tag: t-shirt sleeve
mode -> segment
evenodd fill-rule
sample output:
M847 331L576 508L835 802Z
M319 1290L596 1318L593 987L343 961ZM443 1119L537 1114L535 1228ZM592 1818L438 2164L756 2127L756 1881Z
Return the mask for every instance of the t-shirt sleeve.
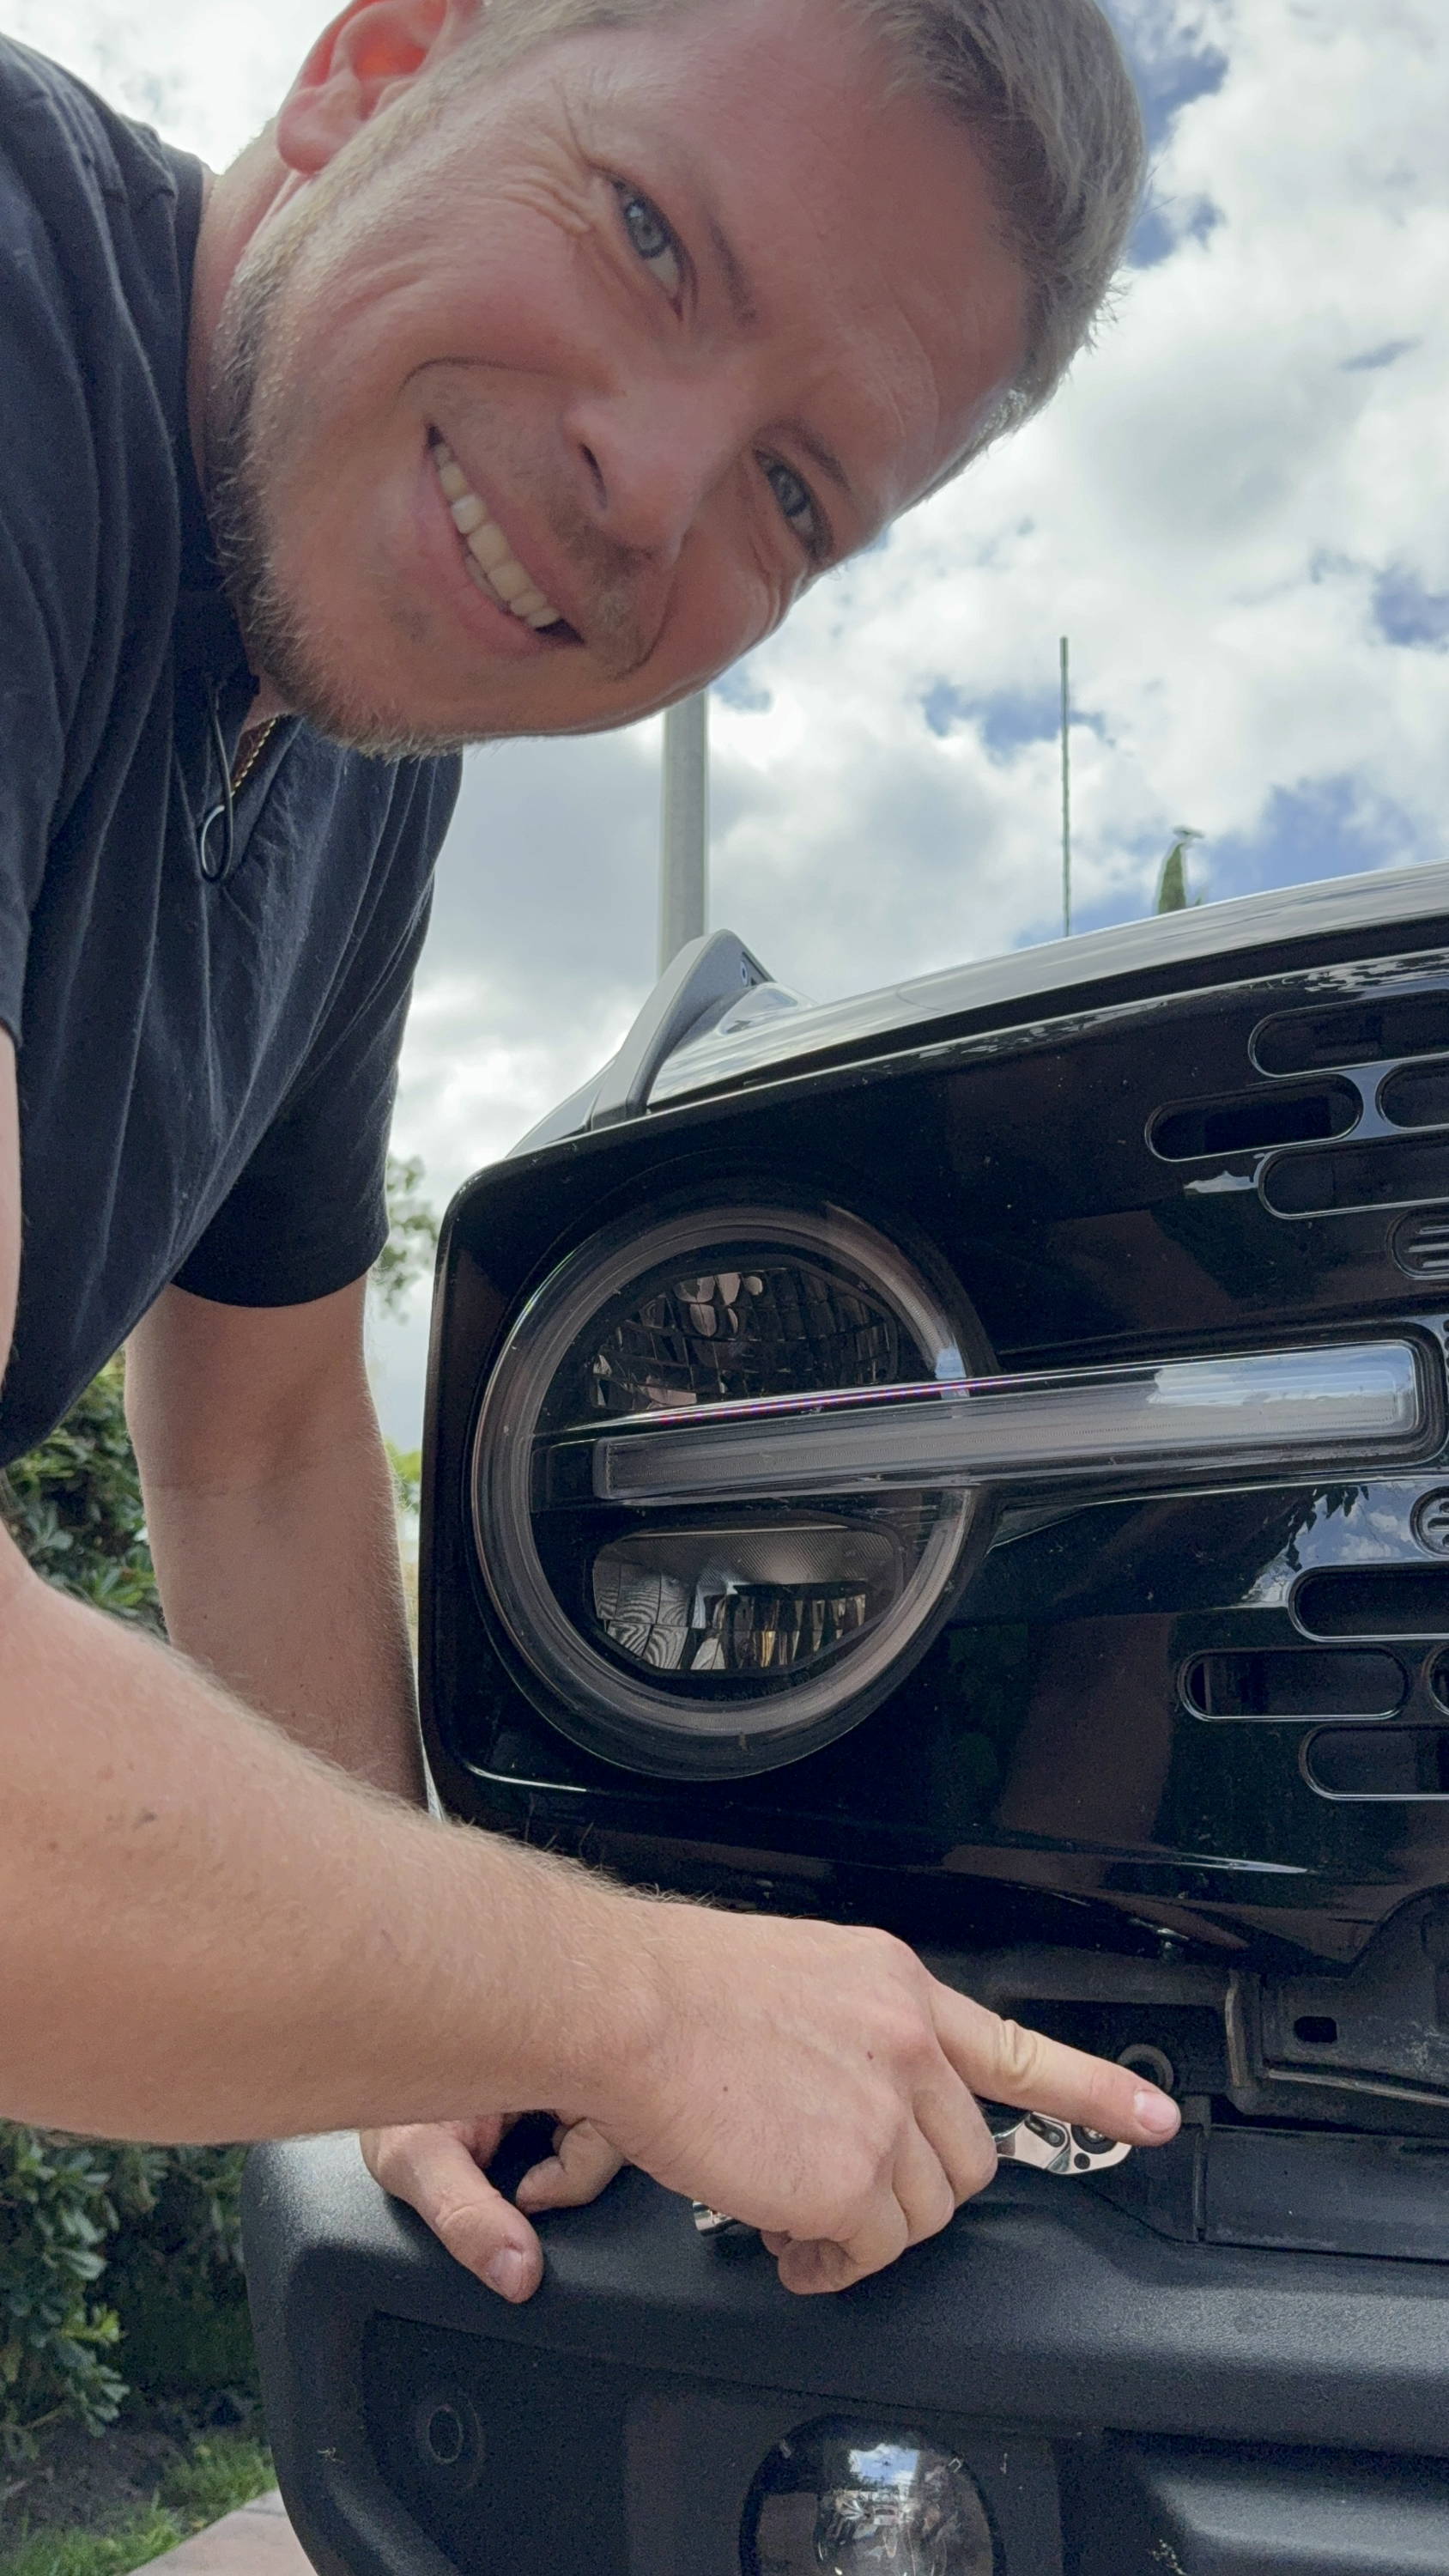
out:
M48 236L0 138L0 587L0 1019L19 1043L30 931L57 814L65 802L73 723L85 681L95 622L98 552L98 496L93 427L67 318L69 289Z
M425 937L431 897L431 864L452 804L452 792L432 793L419 781L403 829L414 864L406 872L417 884L418 833L427 856L424 888L390 942L373 931L350 969L289 1097L175 1279L181 1288L219 1303L256 1307L308 1303L350 1284L369 1269L387 1241L386 1161L399 1055L416 963Z

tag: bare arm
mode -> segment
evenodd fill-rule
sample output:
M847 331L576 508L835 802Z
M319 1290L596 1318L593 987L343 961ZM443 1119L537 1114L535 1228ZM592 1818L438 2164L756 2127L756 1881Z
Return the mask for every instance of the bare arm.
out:
M367 1385L363 1345L365 1280L335 1295L292 1308L246 1310L170 1289L134 1333L127 1351L126 1404L143 1483L150 1541L171 1639L292 1738L375 1784L420 1804L423 1792L412 1669L399 1573L392 1482ZM477 2276L512 2299L530 2295L543 2274L543 2249L529 2218L486 2179L507 2122L487 2114L479 2118L366 2129L362 2149L377 2178L410 2202ZM520 2196L535 2210L589 2197L611 2179L621 2161L587 2124L559 2137L561 2153L534 2170Z
M756 1919L646 1901L494 1838L439 1823L348 1779L282 1737L182 1659L42 1586L6 1539L0 1553L0 2111L40 2123L157 2139L229 2138L479 2115L546 2102L583 2119L671 2189L693 2193L767 2230L786 2281L799 2290L841 2286L938 2228L995 2164L972 2093L1039 2108L1145 2144L1172 2132L1174 2106L1123 2070L1019 2031L937 1984L904 1947L881 1934ZM20 1230L12 1049L0 1040L0 1325L8 1347Z
M399 1574L392 1486L366 1379L363 1348L365 1281L310 1305L252 1311L169 1290L134 1333L127 1355L126 1403L144 1486L150 1539L171 1638L288 1735L378 1785L420 1803L423 1791L412 1674ZM511 2202L486 2177L507 2121L487 2114L468 2120L368 2127L362 2150L377 2178L416 2208L462 2262L507 2297L529 2296L543 2274L543 2248L526 2212L589 2198L611 2180L621 2160L587 2123L559 2135L559 2153L535 2168Z
M134 1333L127 1351L126 1404L143 1483L148 1532L171 1641L294 1738L360 1777L419 1803L423 1794L413 1679L397 1549L392 1481L368 1387L363 1356L364 1280L312 1304L278 1309L232 1308L170 1288Z

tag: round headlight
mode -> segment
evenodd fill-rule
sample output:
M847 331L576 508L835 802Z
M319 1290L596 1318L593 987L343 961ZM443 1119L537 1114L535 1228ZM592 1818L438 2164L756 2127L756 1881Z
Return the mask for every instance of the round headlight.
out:
M864 1717L923 1647L947 1605L981 1506L975 1493L899 1489L819 1503L761 1498L712 1507L627 1506L597 1493L590 1463L595 1444L623 1421L783 1396L915 1385L990 1365L981 1331L963 1298L865 1221L838 1208L751 1199L678 1207L646 1225L620 1221L573 1251L526 1305L506 1338L481 1406L472 1458L475 1534L482 1571L499 1619L549 1717L574 1740L629 1768L662 1775L724 1778L795 1759Z
M980 2489L958 2459L916 2433L884 2433L829 2418L805 2427L773 2450L756 2477L745 2511L741 2556L744 2576L896 2576L995 2576L996 2550Z

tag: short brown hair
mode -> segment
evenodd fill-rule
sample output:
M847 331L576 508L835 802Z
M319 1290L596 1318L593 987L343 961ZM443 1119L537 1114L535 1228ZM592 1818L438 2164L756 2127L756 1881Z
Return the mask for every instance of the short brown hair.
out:
M1118 41L1097 0L838 0L882 40L899 64L896 86L924 94L969 130L984 161L1003 241L1019 262L1028 286L1026 347L1016 379L972 449L974 453L1046 404L1080 349L1091 341L1141 199L1146 169L1146 141L1137 96ZM551 38L599 26L626 26L673 9L719 5L719 0L486 0L481 24L442 68L448 85L475 69L496 69Z

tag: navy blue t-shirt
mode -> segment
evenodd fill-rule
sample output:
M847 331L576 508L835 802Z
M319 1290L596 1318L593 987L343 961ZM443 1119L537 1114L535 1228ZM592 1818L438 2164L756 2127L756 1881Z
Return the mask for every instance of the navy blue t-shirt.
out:
M277 727L237 797L230 867L222 878L221 753L233 755L254 686L211 554L188 441L185 390L191 271L203 199L201 166L108 109L55 65L0 39L0 1018L18 1045L24 1227L15 1350L0 1395L0 1464L45 1435L169 1282L221 1302L260 1307L314 1300L363 1274L385 1241L384 1166L398 1048L439 845L457 792L455 760L386 763L339 751L292 718Z

